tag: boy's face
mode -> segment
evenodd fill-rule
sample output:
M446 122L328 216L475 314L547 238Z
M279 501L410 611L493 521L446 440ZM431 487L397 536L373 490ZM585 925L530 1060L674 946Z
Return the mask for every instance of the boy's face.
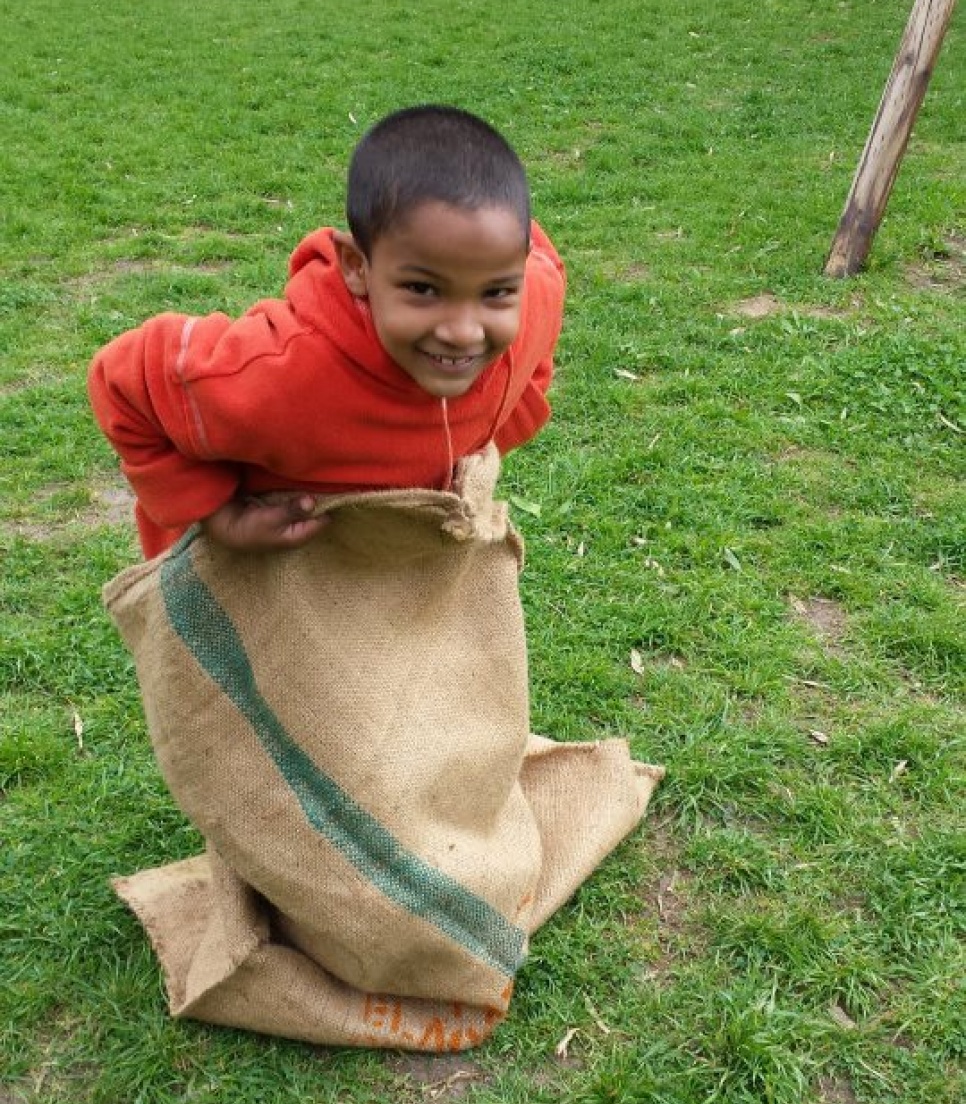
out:
M422 205L375 241L367 260L347 233L336 236L343 273L351 293L367 298L377 335L388 354L425 392L443 399L466 394L479 375L507 349L518 333L527 251L525 235L517 216L508 208L496 207L470 211L434 201Z

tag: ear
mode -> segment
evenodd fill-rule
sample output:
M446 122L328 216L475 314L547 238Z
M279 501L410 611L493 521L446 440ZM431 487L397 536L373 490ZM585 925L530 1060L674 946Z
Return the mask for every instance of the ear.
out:
M368 262L364 253L350 233L338 230L333 232L333 239L340 268L347 287L354 296L364 298L367 294Z

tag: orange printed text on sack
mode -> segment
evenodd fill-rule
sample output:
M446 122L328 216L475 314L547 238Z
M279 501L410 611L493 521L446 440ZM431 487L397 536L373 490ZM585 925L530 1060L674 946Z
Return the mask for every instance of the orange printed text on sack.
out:
M481 1043L490 1033L495 1025L504 1019L505 1012L495 1009L467 1009L458 1002L433 1007L435 1014L427 1016L425 1008L419 1008L419 1002L405 1002L399 999L373 995L366 995L363 1013L368 1041L374 1045L384 1045L388 1042L404 1047L434 1052L454 1052Z

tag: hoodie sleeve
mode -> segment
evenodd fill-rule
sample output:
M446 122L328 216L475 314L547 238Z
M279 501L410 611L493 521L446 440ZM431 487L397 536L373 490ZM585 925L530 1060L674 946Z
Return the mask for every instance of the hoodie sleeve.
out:
M182 528L209 515L233 496L239 483L238 469L233 463L205 458L196 443L197 426L193 426L190 398L183 383L193 331L203 323L210 337L232 325L227 316L217 315L201 320L166 313L115 339L95 356L88 377L89 394L95 418L121 459L122 470L134 489L141 509L158 527Z
M528 263L526 293L520 334L512 352L517 362L522 364L526 381L521 394L496 432L494 439L502 454L523 444L536 435L549 419L551 411L546 395L553 376L553 354L562 327L566 277L563 263L549 238L535 221L531 227L532 248Z

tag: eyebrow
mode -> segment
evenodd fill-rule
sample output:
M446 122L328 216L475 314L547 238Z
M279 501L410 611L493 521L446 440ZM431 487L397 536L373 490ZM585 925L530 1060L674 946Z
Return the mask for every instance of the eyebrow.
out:
M400 267L400 273L426 276L439 281L444 279L440 274L430 268L413 264L405 264ZM524 281L525 273L521 272L498 276L486 282L490 285L519 282Z

